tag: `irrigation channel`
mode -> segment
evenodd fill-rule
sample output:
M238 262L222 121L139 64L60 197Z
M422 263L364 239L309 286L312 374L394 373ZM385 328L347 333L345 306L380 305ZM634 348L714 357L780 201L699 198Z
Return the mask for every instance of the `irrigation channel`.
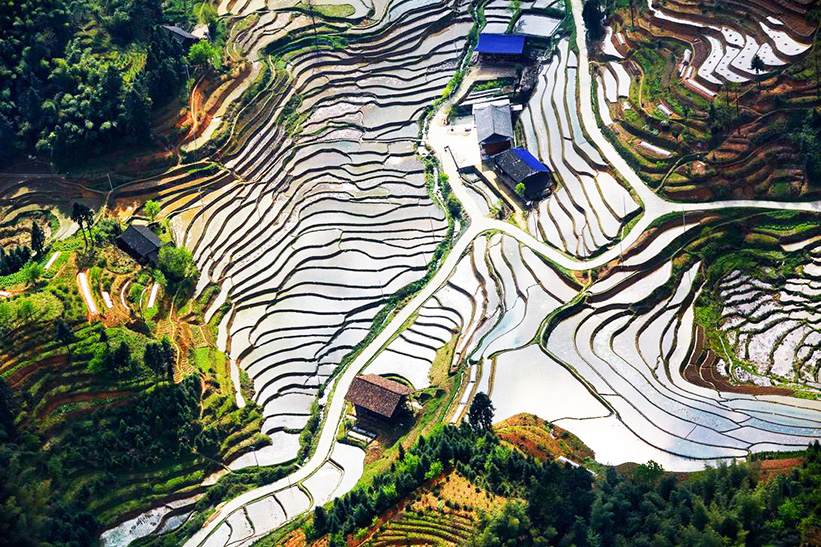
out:
M490 392L500 419L519 412L533 412L579 435L605 464L654 459L669 469L690 470L757 451L795 449L821 436L821 404L808 400L727 393L690 384L679 374L694 347L693 302L700 289L695 281L698 263L675 278L669 248L713 211L741 209L821 212L821 202L725 201L696 204L667 202L650 189L605 138L596 122L581 0L571 0L577 54L563 41L552 63L540 75L539 89L525 112L527 145L558 173L567 190L539 211L544 220L525 229L491 218L474 189L461 179L453 154L476 136L445 125L446 102L429 122L424 142L437 159L470 220L429 282L393 316L380 333L338 375L325 397L323 425L312 457L293 474L222 504L185 546L247 545L317 505L351 490L362 474L363 456L358 449L336 442L349 385L361 371L402 374L420 388L425 386L430 358L420 338L443 343L458 332L456 354L469 358L466 389L453 419L457 421L476 391ZM242 255L236 250L323 214L324 223L369 228L368 222L379 224L381 238L410 241L417 252L398 253L387 278L340 279L337 286L304 275L300 282L310 289L339 291L343 299L372 299L420 278L422 267L447 228L433 204L426 205L420 172L402 173L413 154L408 144L415 136L378 112L377 136L366 142L338 127L333 139L296 146L290 157L282 151L289 138L277 131L259 132L229 163L240 182L207 205L189 205L179 210L198 211L179 229L209 279L222 282L222 293L213 310L230 297L235 310L221 325L220 344L231 342L231 354L269 394L262 398L270 422L299 427L307 411L283 412L277 404L304 406L314 400L319 377L327 377L335 362L324 358L341 355L362 339L376 307L367 305L357 322L327 320L337 327L321 333L302 319L298 307L313 303L301 293L275 322L276 306L293 295L297 285L266 289L289 261L328 268L312 251L352 244L336 230L309 229L310 239L287 238ZM451 26L439 30L432 43L410 29L407 49L397 53L405 61L442 53L441 64L425 68L427 86L409 91L434 101L457 66L446 59L461 50L470 20L465 14L450 15ZM321 172L349 161L348 172L366 173L372 160L355 163L356 154L391 155L378 174L395 185L393 206L372 217L356 218L355 205L369 199L367 191L350 184L347 196L332 192ZM299 194L301 205L290 205L259 188L275 184L251 184L283 169L296 169L295 157L309 182ZM307 69L293 76L297 86L342 77L341 85L357 87L338 74L349 69L316 53ZM286 332L283 319L299 322L308 340L296 349L259 349L279 342L270 332ZM587 271L620 260L612 275L578 287L561 270ZM628 305L647 299L653 290L671 281L674 291L643 313L628 311ZM330 116L347 116L346 103L305 92L302 100L313 101ZM378 56L376 86L389 86L392 71L406 70ZM276 464L277 453L251 453L241 465ZM300 352L313 344L328 348L318 364ZM291 390L292 381L278 366L309 379L301 391ZM293 208L287 221L268 223L263 214ZM281 426L270 426L275 444L292 447ZM563 212L570 218L553 232L546 220ZM628 208L629 196L608 172L624 180L638 203ZM640 205L642 214L627 231L625 216ZM233 232L248 224L259 225L258 231L234 237ZM544 337L545 318L563 312ZM408 16L388 5L383 19ZM360 276L350 264L333 275ZM310 366L301 372L286 368L307 360ZM332 312L348 318L359 310L341 309ZM391 218L396 210L412 211L411 217ZM451 8L436 3L428 17ZM403 111L404 116L419 112L416 103ZM587 305L576 305L582 292L589 298ZM408 262L422 261L418 268L400 267ZM331 182L346 181L345 176L330 175ZM370 67L349 63L364 74ZM407 235L409 221L418 235ZM388 41L376 39L374 49Z

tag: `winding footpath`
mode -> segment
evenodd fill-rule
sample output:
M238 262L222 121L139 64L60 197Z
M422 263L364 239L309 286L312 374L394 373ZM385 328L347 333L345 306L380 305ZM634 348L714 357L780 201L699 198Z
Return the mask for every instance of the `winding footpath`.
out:
M345 408L344 396L353 380L368 363L376 356L435 292L446 283L462 257L477 237L490 230L505 233L564 268L572 270L586 270L603 265L618 257L622 250L631 247L654 221L668 214L738 208L775 209L821 212L821 202L788 203L771 201L735 200L696 204L691 203L683 204L664 200L647 187L599 130L592 107L591 79L587 47L585 40L586 32L582 15L582 0L570 0L576 29L576 43L579 54L579 68L578 72L582 123L589 137L622 178L632 189L642 202L645 213L625 237L621 245L616 245L592 259L582 260L568 256L513 225L483 216L478 205L460 179L456 165L448 148L449 139L455 138L445 125L444 120L448 104L443 105L431 122L427 138L427 145L438 157L444 171L448 176L453 193L463 205L471 221L456 242L442 265L430 282L393 317L381 332L338 377L325 407L325 418L316 449L307 463L289 476L271 484L250 491L226 503L217 509L206 525L185 543L186 547L199 547L233 513L251 503L299 484L316 473L332 455L336 442L336 436Z

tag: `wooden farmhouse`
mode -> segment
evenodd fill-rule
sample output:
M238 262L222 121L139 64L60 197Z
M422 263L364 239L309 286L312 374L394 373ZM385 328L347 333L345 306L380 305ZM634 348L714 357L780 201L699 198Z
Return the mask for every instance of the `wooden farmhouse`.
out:
M162 247L163 243L159 238L148 226L131 224L117 239L118 246L140 263L147 263L158 264L159 251Z
M473 113L477 136L482 154L486 157L498 154L510 148L514 136L510 104L483 104L474 106Z
M517 185L521 183L525 185L524 199L528 201L535 201L547 196L552 189L552 180L550 169L544 165L525 148L511 148L493 157L500 180L514 193Z
M364 374L356 377L350 387L345 398L355 406L357 419L368 418L382 420L389 420L395 416L397 410L404 405L406 397L414 391L402 384L374 374Z
M189 46L200 40L201 38L175 25L162 25L161 27L168 36L185 46Z
M524 52L526 37L522 35L504 34L483 33L480 34L476 50L478 54L478 59L480 64L514 64L522 61Z

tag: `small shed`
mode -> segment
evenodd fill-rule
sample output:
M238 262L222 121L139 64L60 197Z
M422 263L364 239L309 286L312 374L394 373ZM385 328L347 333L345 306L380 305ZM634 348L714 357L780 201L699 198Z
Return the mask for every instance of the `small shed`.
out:
M131 224L118 238L117 241L120 247L139 262L150 262L154 264L158 263L159 250L162 248L163 244L159 238L148 226Z
M521 183L525 185L525 190L523 198L529 201L540 199L548 195L552 188L552 178L549 168L544 165L527 150L522 148L511 148L493 157L494 161L500 175L499 179L514 193L517 185Z
M483 156L493 156L510 148L514 136L510 104L485 104L474 106L473 113L477 136Z
M523 56L526 39L524 35L505 34L481 33L476 48L479 58L480 63L513 63L521 61Z
M344 399L355 405L357 418L367 418L390 419L395 415L397 409L403 405L406 396L414 391L402 384L375 374L364 374L355 377Z
M189 32L175 25L162 25L163 30L172 38L181 44L189 46L201 39Z

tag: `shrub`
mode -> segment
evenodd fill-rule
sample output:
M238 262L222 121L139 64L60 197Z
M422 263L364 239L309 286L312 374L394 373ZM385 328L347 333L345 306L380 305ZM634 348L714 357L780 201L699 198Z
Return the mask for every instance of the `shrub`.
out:
M133 303L137 303L139 300L145 288L143 285L137 282L135 282L130 285L129 291L128 300Z
M159 263L160 269L167 277L177 281L185 280L195 272L193 257L190 251L183 247L178 247L167 245L160 250L159 257Z

